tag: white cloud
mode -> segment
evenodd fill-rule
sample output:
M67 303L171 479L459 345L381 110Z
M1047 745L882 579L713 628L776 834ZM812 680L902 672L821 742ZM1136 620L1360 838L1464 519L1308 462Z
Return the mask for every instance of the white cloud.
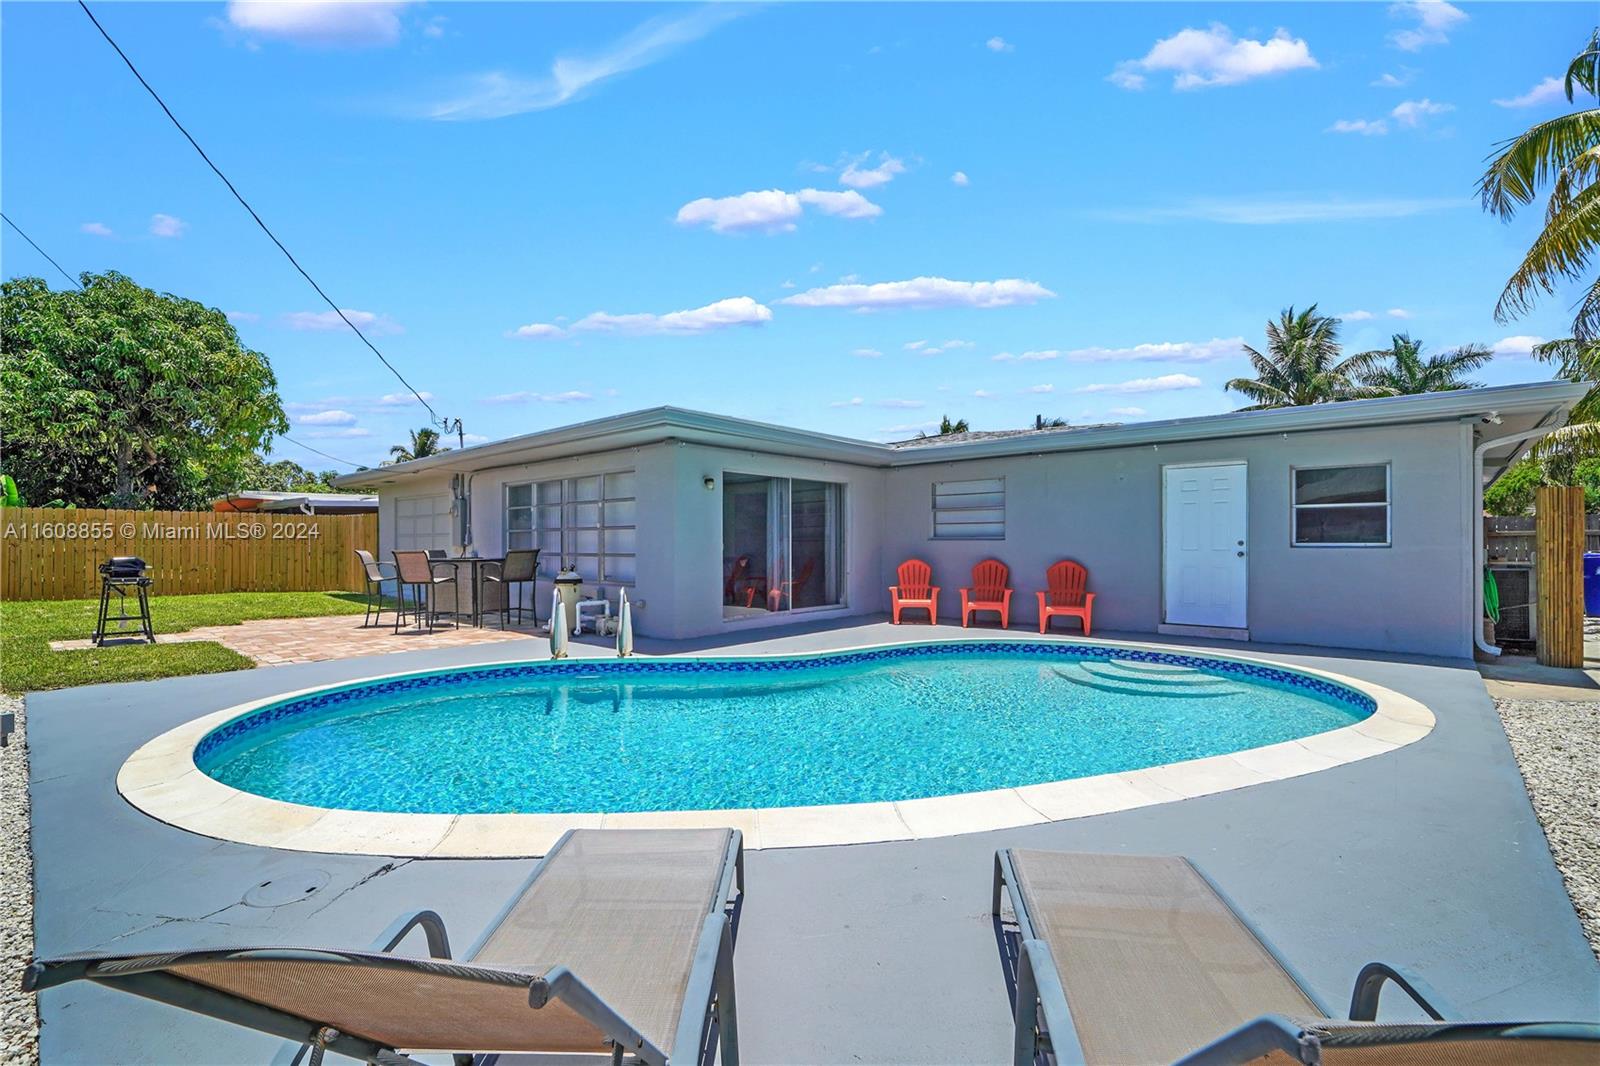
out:
M1071 391L1077 393L1140 394L1191 389L1201 387L1203 383L1197 378L1189 375L1176 373L1157 377L1135 379L1117 383L1103 383L1080 386Z
M1239 84L1260 77L1276 75L1299 69L1316 69L1319 65L1305 40L1292 37L1287 30L1280 27L1269 40L1237 39L1225 25L1214 23L1206 30L1186 28L1171 37L1158 40L1142 59L1123 61L1108 78L1121 88L1132 90L1144 88L1146 74L1173 72L1173 89L1184 90Z
M302 331L332 331L348 328L338 314L331 310L322 312L302 311L285 313L282 317L283 323L291 329ZM387 316L368 311L345 308L341 309L345 318L362 330L377 335L403 333L402 328Z
M1385 313L1387 317L1398 319L1408 319L1412 317L1412 313L1408 309L1396 307L1387 310Z
M1408 85L1414 78L1416 72L1409 68L1401 67L1399 73L1385 72L1368 84L1373 87L1386 88L1399 88Z
M1388 131L1387 123L1383 120L1372 120L1358 119L1348 120L1342 119L1334 122L1325 132L1352 134L1359 134L1365 136L1385 135Z
M1055 390L1055 385L1046 383L1030 386L1025 391L1031 394L1044 394L1053 393Z
M489 442L491 438L485 435L472 433L463 433L461 439L466 445L475 445Z
M297 416L295 420L298 424L310 426L347 426L355 424L357 420L355 416L349 412L335 409Z
M902 347L904 351L916 351L924 347L929 343L925 340L918 340L905 343Z
M561 404L586 402L592 400L593 396L587 393L575 390L570 390L564 392L547 394L531 391L522 391L486 397L483 402L487 404L498 405L533 403Z
M1256 225L1320 222L1335 222L1399 218L1472 205L1473 201L1465 197L1344 199L1335 197L1319 198L1283 198L1249 199L1197 199L1178 205L1109 210L1096 213L1098 217L1115 221L1155 223L1177 220L1198 220L1225 224Z
M110 237L114 236L114 231L108 226L98 221L82 223L79 228L82 233L103 237Z
M865 401L861 396L856 396L847 400L830 402L829 407L833 408L856 407L863 405Z
M151 216L149 227L149 233L153 236L160 238L180 238L189 227L188 223L178 217L162 213L157 213Z
M259 321L261 316L257 313L245 311L224 311L225 317L231 322L236 324L247 323L254 323Z
M1468 19L1468 15L1444 0L1403 0L1390 6L1389 11L1391 17L1413 20L1414 25L1391 33L1388 38L1394 46L1402 50L1414 52L1430 45L1447 43L1451 32Z
M1539 336L1525 335L1518 335L1504 338L1494 343L1491 347L1491 351L1497 356L1513 357L1522 356L1530 356L1535 346L1545 343L1545 338Z
M418 402L418 396L425 401L432 401L435 397L431 392L422 391L415 395L409 392L384 394L376 402L377 406L384 407L408 406Z
M1129 406L1125 407L1118 407L1109 409L1107 413L1114 416L1129 417L1140 417L1147 414L1146 409L1135 406Z
M931 344L926 340L920 340L909 342L903 345L903 349L925 356L933 356L949 351L964 349L975 347L975 342L962 339L951 339L938 344Z
M1370 311L1358 309L1339 314L1334 317L1347 322L1367 321L1375 317L1374 313Z
M1524 94L1509 98L1493 100L1495 104L1503 108L1528 108L1566 100L1563 81L1553 76L1544 79Z
M888 409L919 409L926 406L925 402L915 400L891 398L873 402L872 406Z
M1085 363L1114 362L1147 362L1206 363L1239 355L1244 337L1227 338L1216 338L1203 342L1167 342L1145 343L1123 348L1090 347L1072 350L1065 353L1067 361ZM1044 353L1024 353L1025 360L1029 355L1054 357L1056 352Z
M1391 117L1405 127L1416 128L1427 118L1455 110L1454 105L1434 102L1427 98L1405 101L1395 107L1391 112Z
M883 354L881 350L869 347L861 347L853 350L851 354L860 358L880 358Z
M991 357L991 361L1002 362L1029 362L1052 361L1060 358L1062 353L1058 350L1052 349L1048 350L1035 350L1025 351L1019 355L1008 352L1001 352Z
M986 399L995 398L998 394L989 390L980 388L971 393L975 398Z
M1005 279L978 282L958 281L937 277L920 277L904 281L835 285L816 288L782 299L783 304L804 307L836 307L867 311L901 308L947 308L951 307L992 308L1032 304L1040 299L1054 297L1055 293L1034 282L1020 279Z
M406 3L371 0L364 2L338 2L334 0L234 0L227 7L226 18L234 28L254 37L276 38L299 44L321 47L368 47L390 45L399 40L401 33L399 13Z
M559 56L546 76L530 78L493 71L470 78L452 97L424 106L416 117L453 121L486 120L554 108L581 98L592 88L613 77L644 67L703 37L744 12L733 4L706 4L681 17L662 16L648 20L597 54L583 57Z
M888 435L897 434L914 434L938 428L939 423L929 421L925 422L880 427L879 433Z
M864 168L865 156L852 161L846 165L839 176L840 183L854 189L870 189L889 183L896 176L905 172L904 161L882 152L879 163L876 167Z
M616 315L603 311L591 313L565 328L549 323L532 323L510 331L512 337L560 338L579 333L614 333L634 335L678 334L698 334L738 326L757 326L772 320L772 310L747 295L716 301L702 307L663 314L639 313Z
M1014 45L999 36L994 36L985 41L985 46L990 52L999 53L1009 52L1014 50Z
M506 335L520 339L554 339L566 336L566 331L559 326L551 323L529 323L510 331Z
M719 233L777 233L793 231L806 206L813 206L823 214L850 219L872 218L882 214L882 208L853 190L841 192L809 189L792 192L775 189L748 192L734 196L715 198L703 197L683 205L676 214L676 223L687 226L704 225Z
M967 174L963 171L957 170L951 175L949 180L955 185L959 187L966 187L970 184L970 180Z

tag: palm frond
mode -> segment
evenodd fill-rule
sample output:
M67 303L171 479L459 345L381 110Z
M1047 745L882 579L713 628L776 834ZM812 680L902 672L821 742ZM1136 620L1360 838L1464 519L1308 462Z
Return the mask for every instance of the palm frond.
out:
M1501 144L1499 153L1491 158L1489 168L1479 182L1478 192L1485 210L1502 219L1508 219L1521 207L1533 201L1539 188L1551 180L1574 159L1600 143L1600 108L1566 114L1537 124L1519 136Z
M1572 60L1564 78L1564 88L1567 99L1571 103L1575 98L1575 87L1581 88L1591 94L1600 98L1600 27L1597 26L1584 50Z
M1534 444L1530 450L1530 456L1541 461L1559 458L1574 460L1600 456L1600 422L1583 422L1569 424L1549 434Z
M1559 281L1577 276L1587 265L1591 257L1600 246L1600 185L1592 185L1578 194L1561 217L1551 220L1537 235L1521 263L1508 281L1495 307L1495 321L1504 322L1530 310L1539 292L1556 293Z

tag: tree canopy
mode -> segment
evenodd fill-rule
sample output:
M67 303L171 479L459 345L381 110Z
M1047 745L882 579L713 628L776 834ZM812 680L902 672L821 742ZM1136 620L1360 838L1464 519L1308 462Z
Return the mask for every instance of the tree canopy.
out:
M1423 343L1403 333L1393 335L1390 349L1362 353L1373 358L1375 365L1362 375L1362 383L1382 389L1387 395L1410 395L1478 387L1480 383L1467 379L1465 375L1487 363L1494 355L1489 348L1480 344L1469 344L1444 353L1423 357Z
M1254 402L1244 410L1295 406L1387 395L1384 389L1363 383L1362 378L1374 368L1385 353L1366 352L1344 358L1338 338L1340 320L1319 313L1315 304L1297 313L1292 306L1266 325L1268 343L1265 355L1248 345L1243 346L1257 377L1229 379L1224 388L1240 393Z
M6 443L5 466L28 499L59 499L90 506L185 508L204 505L215 493L237 486L239 473L273 437L289 429L267 357L244 346L223 313L198 302L144 288L120 273L81 274L82 289L52 291L40 277L22 277L6 281L0 294L0 432Z
M442 444L442 439L438 430L430 427L425 427L409 432L409 445L396 445L391 447L389 463L406 462L449 451L449 447Z

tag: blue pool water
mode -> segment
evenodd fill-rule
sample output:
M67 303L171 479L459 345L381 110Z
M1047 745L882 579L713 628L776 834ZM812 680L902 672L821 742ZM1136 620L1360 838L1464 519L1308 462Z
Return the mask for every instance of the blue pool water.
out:
M283 701L235 719L207 735L196 749L196 762L209 776L238 789L304 805L369 811L456 813L535 812L566 813L769 807L895 800L1008 787L1134 769L1265 745L1350 725L1373 712L1370 697L1323 679L1260 665L1157 652L1051 642L964 642L905 646L775 660L578 660L463 669L360 684Z

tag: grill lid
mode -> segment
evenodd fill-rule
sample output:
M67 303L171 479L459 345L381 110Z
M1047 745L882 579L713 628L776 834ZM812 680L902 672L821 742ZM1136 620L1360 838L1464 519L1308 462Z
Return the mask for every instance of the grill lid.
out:
M99 571L104 575L110 577L135 577L142 576L148 568L146 563L141 557L112 557L99 567Z

